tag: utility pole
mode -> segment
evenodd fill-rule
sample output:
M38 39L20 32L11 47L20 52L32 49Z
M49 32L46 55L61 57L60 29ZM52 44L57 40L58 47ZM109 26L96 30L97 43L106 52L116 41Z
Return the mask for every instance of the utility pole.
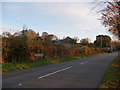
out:
M102 47L102 34L101 36L101 49Z

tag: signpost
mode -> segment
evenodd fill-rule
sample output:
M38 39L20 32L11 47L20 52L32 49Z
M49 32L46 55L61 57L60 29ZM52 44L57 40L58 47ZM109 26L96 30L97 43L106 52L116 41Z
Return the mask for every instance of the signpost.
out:
M34 54L34 56L39 57L40 57L44 58L45 56L45 54L37 53L39 54Z

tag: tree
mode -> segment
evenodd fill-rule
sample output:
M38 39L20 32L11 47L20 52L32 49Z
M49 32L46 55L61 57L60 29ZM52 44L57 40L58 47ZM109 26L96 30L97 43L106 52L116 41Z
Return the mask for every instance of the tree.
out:
M57 40L57 37L55 35L51 34L48 35L43 38L47 41L53 41Z
M96 35L96 40L94 42L95 45L101 47L111 47L111 38L109 36L105 35L98 35L97 37Z
M36 32L31 29L28 29L25 33L29 39L30 40L34 40L36 36L37 38L39 36Z
M49 35L48 34L47 32L43 32L42 35L43 38Z
M11 35L11 33L9 32L3 32L2 35L2 37L10 37Z
M56 35L52 34L48 34L47 32L43 32L41 37L45 40L43 41L50 42L58 41L58 37Z
M85 39L81 39L80 42L82 45L88 45L89 43L89 39L87 38L83 38Z
M2 51L3 55L3 59L9 62L17 61L21 61L28 60L28 58L30 53L29 50L30 52L29 48L30 50L29 46L29 42L27 34L26 35L27 30L23 30L23 31L16 33L15 32L12 36L9 32L6 37L4 37L6 34L6 32L4 36L3 34L2 41L2 48L3 46Z
M110 0L104 0L106 1L102 1L101 4L105 4L102 6L107 6L101 10L100 11L101 15L102 14L100 21L101 19L102 24L106 27L108 27L110 32L111 32L120 39L120 1L118 0L112 0L113 2L108 1Z
M120 42L118 41L112 41L111 43L113 50L120 50Z
M14 36L16 37L13 36L9 37L8 41L7 46L9 49L8 55L8 59L7 60L11 62L12 61L21 61L28 60L29 52L29 47L28 38L26 34L24 34L26 33L22 31L22 34L19 36Z
M62 43L69 44L76 44L77 40L76 38L72 38L68 36L66 38L61 40Z

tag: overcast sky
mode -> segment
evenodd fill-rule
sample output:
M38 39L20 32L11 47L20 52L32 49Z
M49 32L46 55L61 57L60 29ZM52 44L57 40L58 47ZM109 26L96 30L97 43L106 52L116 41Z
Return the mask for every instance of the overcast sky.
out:
M35 31L40 33L40 36L42 32L47 32L51 34L57 35L60 39L61 38L68 36L73 37L78 37L79 39L86 38L90 38L91 41L94 41L97 35L103 34L106 35L110 35L112 38L112 35L111 34L107 32L107 29L103 27L98 19L101 17L98 14L91 10L93 6L92 6L91 2L21 2L3 2L2 5L2 23L3 27L2 29L3 31L7 31L14 32L22 30L23 24L24 24L29 28L34 30ZM1 8L1 4L0 6Z

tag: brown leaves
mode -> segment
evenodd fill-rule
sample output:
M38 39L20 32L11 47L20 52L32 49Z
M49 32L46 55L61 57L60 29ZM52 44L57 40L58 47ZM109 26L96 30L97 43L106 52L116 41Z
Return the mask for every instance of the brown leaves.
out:
M100 85L100 88L118 88L118 80L114 81L106 81L104 84Z
M106 27L108 27L110 32L111 32L120 39L120 26L118 29L118 27L120 24L120 1L118 2L113 2L105 1L107 2L107 6L102 10L100 11L102 15L101 20L102 24Z

